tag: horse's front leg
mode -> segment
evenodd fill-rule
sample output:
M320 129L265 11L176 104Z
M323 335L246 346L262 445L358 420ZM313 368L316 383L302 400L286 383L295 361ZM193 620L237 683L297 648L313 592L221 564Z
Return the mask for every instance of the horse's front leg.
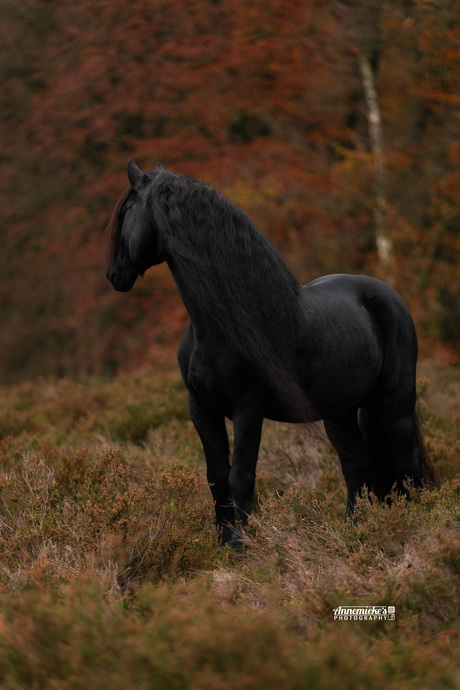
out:
M234 443L233 460L229 478L230 494L233 502L236 521L245 525L251 512L255 485L256 471L263 421L263 416L258 409L246 404L241 406L233 417L234 431ZM234 550L241 550L242 546L241 535L236 530L230 543Z
M215 505L216 523L220 541L224 544L231 542L234 534L234 525L235 521L233 505L230 497L229 480L230 465L229 458L229 444L224 415L212 407L203 405L194 393L189 390L189 407L192 420L202 442L207 468L207 480L211 490Z

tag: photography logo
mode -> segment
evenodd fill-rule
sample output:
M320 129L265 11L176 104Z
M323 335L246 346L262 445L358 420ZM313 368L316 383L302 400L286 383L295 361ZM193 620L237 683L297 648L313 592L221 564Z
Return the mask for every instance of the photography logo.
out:
M333 612L334 620L349 621L368 620L372 621L381 620L387 621L395 620L395 606L348 606L346 607L340 606L332 610Z

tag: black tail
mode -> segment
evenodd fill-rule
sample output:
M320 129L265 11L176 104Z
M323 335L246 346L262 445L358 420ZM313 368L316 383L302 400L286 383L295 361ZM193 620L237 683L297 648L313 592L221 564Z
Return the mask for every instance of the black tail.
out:
M369 490L382 500L397 486L398 480L394 459L393 452L379 414L373 406L367 406L360 410L359 422L362 434L371 454L372 462L369 479ZM421 481L416 481L416 486L439 487L439 478L435 469L429 461L427 457L425 445L419 422L416 416L415 420L416 430L416 446L419 459Z
M430 461L427 456L426 448L418 417L415 417L416 429L416 442L419 450L422 478L424 486L431 488L439 487L441 483L439 473Z

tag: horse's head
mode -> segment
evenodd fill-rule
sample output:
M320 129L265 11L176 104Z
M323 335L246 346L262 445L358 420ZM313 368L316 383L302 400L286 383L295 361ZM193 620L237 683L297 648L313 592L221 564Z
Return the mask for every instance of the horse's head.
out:
M132 288L138 276L143 275L148 268L165 260L163 243L150 206L147 202L148 189L157 175L165 169L159 165L155 171L143 173L131 158L128 165L128 178L131 186L121 197L113 213L112 218L107 229L107 238L108 260L107 277L117 291L127 291Z

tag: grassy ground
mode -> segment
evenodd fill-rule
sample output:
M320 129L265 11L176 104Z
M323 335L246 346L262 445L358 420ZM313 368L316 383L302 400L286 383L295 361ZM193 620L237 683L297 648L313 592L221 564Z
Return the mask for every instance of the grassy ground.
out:
M179 379L140 374L111 381L92 380L28 383L0 392L0 687L9 690L24 688L146 689L151 688L221 690L332 688L460 688L460 463L460 370L426 362L420 368L420 409L428 450L444 481L440 490L423 492L419 501L396 500L391 509L360 501L356 527L344 523L345 490L338 463L317 427L310 435L282 425L266 424L259 462L256 510L247 531L245 552L238 556L217 546L213 526L213 513L199 441L188 418L185 394ZM333 608L354 605L394 605L395 620L334 621Z

